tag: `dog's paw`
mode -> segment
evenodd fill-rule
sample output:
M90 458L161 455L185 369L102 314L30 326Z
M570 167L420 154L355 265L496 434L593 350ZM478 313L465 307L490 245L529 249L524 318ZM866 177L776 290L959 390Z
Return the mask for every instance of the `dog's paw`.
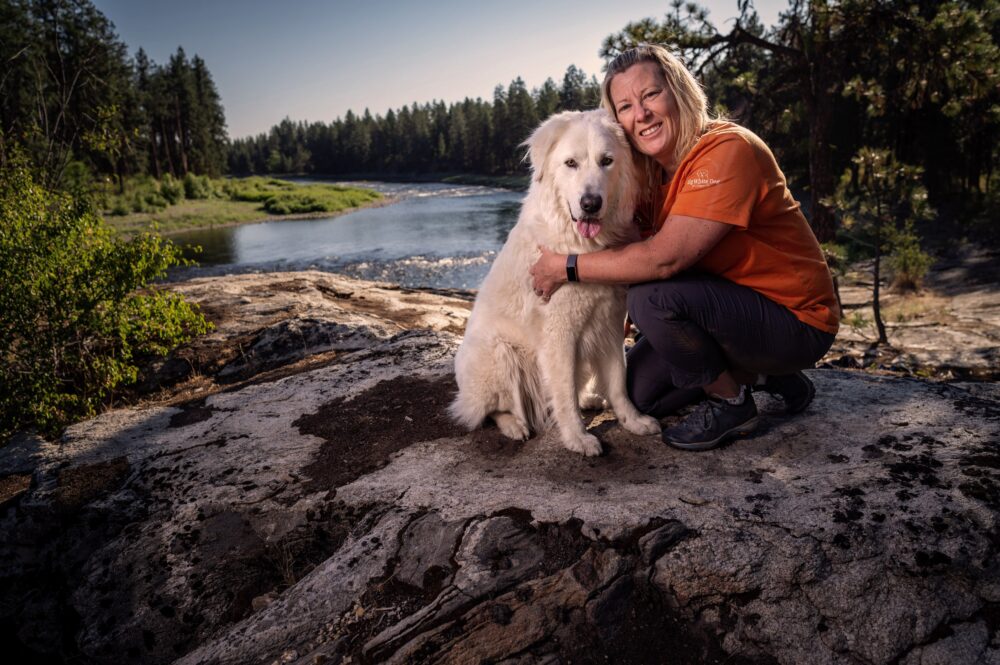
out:
M608 405L606 400L600 395L592 393L581 394L579 400L579 406L581 410L602 410L606 409Z
M507 413L493 415L493 418L501 432L506 437L518 441L523 441L529 438L530 432L527 424L512 414Z
M634 434L641 435L652 435L661 433L661 425L656 419L650 416L640 414L629 418L621 418L620 421L623 427L628 431Z
M563 445L568 449L588 457L602 454L602 448L600 442L594 435L588 434L584 434L575 436L563 440Z

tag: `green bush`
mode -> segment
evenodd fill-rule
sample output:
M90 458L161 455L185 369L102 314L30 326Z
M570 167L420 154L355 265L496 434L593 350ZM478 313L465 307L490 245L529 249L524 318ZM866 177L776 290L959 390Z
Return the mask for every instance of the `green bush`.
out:
M137 213L156 212L164 209L168 206L168 202L155 190L144 189L140 189L132 193L131 204L131 211Z
M63 172L62 185L66 191L75 192L83 192L91 190L94 185L94 175L84 162L76 161L70 161Z
M164 175L160 182L159 192L163 199L170 205L175 205L184 198L184 188L183 183L176 180L170 173Z
M271 178L251 177L237 180L228 180L224 186L224 191L229 198L236 201L244 201L264 203L278 192L285 191L292 191L296 186L289 182Z
M334 212L355 207L381 198L378 193L368 190L350 190L335 186L325 185L301 186L294 191L278 191L264 200L264 209L273 214L281 215L320 212Z
M184 197L191 200L211 198L214 194L214 188L209 176L199 176L189 173L183 178Z
M149 233L124 241L103 224L85 200L49 192L36 185L27 166L13 159L0 173L0 358L0 438L24 428L35 428L52 435L71 421L92 415L111 399L114 390L137 380L139 359L165 353L211 327L197 310L178 296L148 285L172 266L184 263L176 246Z
M914 230L912 222L908 222L902 230L898 231L894 240L892 252L889 257L889 266L893 277L892 287L898 290L919 290L922 285L923 280L933 261L932 257L921 249L920 239Z
M275 215L282 215L318 212L334 212L355 207L378 199L382 196L373 190L354 189L341 186L324 184L300 185L274 178L250 177L242 179L226 181L223 187L224 194L235 201L247 201L261 203L264 210Z

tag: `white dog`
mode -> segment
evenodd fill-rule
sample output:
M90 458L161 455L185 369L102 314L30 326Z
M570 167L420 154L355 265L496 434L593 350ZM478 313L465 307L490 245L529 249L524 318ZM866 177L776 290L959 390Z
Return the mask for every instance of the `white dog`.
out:
M564 446L589 457L603 452L599 440L584 429L580 408L602 408L606 396L622 425L630 432L645 435L659 434L660 426L654 418L640 414L627 397L621 330L626 308L623 287L569 282L556 291L547 304L533 293L528 269L540 255L539 245L563 254L581 254L627 243L638 237L632 222L638 191L631 153L622 129L603 110L563 112L545 121L526 142L534 176L517 222L479 290L455 363L459 392L449 411L456 421L472 430L490 417L506 437L522 441L547 423L550 413L558 428Z

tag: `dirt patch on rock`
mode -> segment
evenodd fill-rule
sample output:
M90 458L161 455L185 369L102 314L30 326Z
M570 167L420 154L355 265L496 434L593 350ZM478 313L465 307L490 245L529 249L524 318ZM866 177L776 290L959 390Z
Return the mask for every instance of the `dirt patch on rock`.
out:
M457 389L453 375L434 379L401 377L382 382L350 400L339 398L327 403L315 413L298 419L293 424L301 433L322 437L325 441L315 461L302 471L312 479L306 486L307 491L336 488L385 465L390 455L413 444L459 434L459 429L447 418L446 407Z
M61 508L68 511L74 511L119 487L129 471L129 465L126 457L119 457L109 461L95 464L78 466L61 471L58 475L58 483L56 493L56 504Z
M5 506L30 488L31 482L31 474L14 474L0 477L0 508Z
M168 427L173 428L183 427L205 421L211 418L216 409L206 405L206 399L201 399L183 406L181 411L173 415L170 420Z

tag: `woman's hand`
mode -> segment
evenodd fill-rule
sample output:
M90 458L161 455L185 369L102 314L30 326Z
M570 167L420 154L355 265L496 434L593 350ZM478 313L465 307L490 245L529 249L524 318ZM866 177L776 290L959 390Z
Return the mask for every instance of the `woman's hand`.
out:
M540 297L547 303L551 296L566 280L566 255L555 254L551 250L540 246L541 255L531 268L532 284L535 294Z

